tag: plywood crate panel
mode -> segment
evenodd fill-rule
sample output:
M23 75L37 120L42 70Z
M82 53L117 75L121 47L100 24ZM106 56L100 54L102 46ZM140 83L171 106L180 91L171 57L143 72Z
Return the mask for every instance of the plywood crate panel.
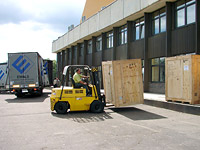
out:
M139 59L132 59L130 60L124 60L112 61L102 62L103 78L104 88L106 99L106 101L111 103L115 105L117 107L143 103L143 86L142 73L142 69L141 60Z
M183 56L179 56L167 58L165 60L165 88L166 100L169 101L169 100L176 101L187 102L191 104L199 104L200 102L200 55L185 55Z

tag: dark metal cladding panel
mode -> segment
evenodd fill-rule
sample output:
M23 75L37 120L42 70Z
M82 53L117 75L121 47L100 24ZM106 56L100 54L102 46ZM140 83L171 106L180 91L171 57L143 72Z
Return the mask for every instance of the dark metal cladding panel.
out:
M110 61L111 59L111 54L113 50L113 48L109 48L111 49L107 49L103 51L103 56L102 61Z
M93 65L92 62L92 54L87 54L86 57L86 65L92 66Z
M189 53L194 53L195 51L195 45L196 41L195 34L196 36L195 30L196 32L195 28L195 24L191 24L193 25L187 25L189 26L182 27L173 31L172 32L172 55L177 55Z
M160 34L152 36L153 37L148 38L148 50L149 58L151 58L162 57L166 55L165 53L166 49L166 33L160 33Z
M116 48L116 60L122 60L127 59L127 54L126 56L127 50L127 44L123 44L125 45L121 45Z
M140 59L144 59L144 39L140 40L138 40L130 43L130 57L131 59L135 59L139 58Z
M102 51L98 51L100 52L95 52L93 56L94 56L93 61L93 66L100 66L102 61Z
M79 65L84 65L84 58L85 57L81 56L79 58Z

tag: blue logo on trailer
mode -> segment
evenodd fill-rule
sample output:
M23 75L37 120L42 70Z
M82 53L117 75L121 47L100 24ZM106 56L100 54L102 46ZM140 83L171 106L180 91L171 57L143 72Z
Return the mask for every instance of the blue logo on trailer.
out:
M31 63L29 62L31 62L28 58L27 56L26 59L24 55L24 58L21 54L14 62L12 65L20 74L24 73L25 71L29 71L27 70L31 68Z
M48 65L47 67L48 62L45 62L44 66L46 73L47 75L48 73Z
M1 68L0 69L0 80L2 80L5 74Z

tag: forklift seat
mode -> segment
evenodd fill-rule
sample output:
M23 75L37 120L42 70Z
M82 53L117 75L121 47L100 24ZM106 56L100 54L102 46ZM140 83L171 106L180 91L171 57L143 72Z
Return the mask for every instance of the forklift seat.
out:
M74 79L71 77L70 77L72 84L73 88L79 88L77 87L76 87Z

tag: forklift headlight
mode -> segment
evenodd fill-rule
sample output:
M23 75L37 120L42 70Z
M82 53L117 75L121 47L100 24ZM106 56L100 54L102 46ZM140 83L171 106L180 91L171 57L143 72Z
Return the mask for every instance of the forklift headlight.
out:
M52 93L52 95L56 95L56 93Z

